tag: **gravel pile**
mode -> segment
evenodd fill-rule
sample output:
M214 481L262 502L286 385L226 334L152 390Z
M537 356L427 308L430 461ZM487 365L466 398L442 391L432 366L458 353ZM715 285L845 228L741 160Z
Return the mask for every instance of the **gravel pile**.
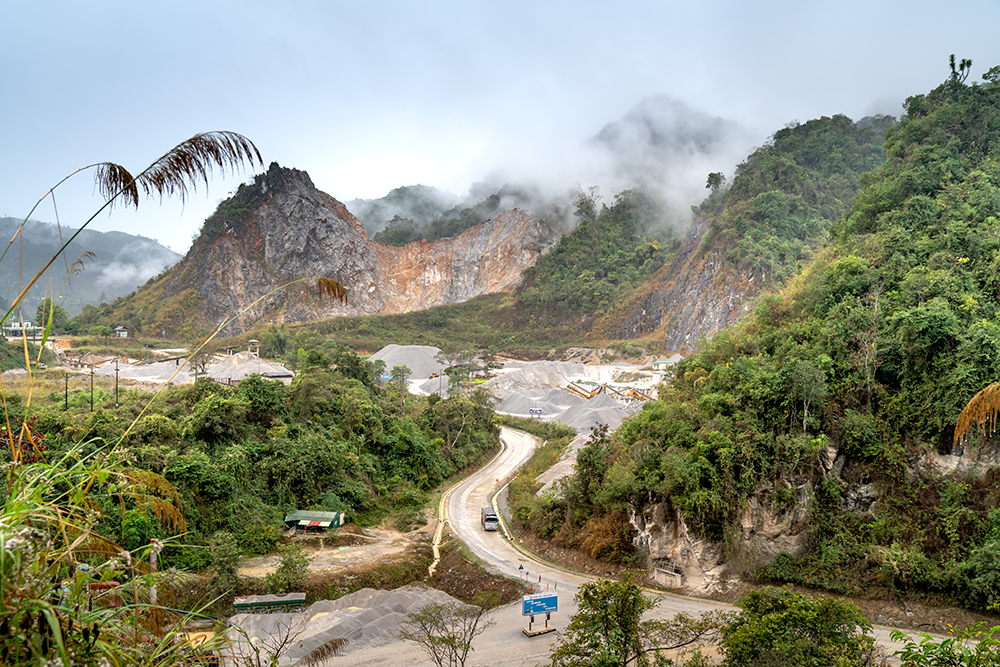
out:
M431 346L420 346L412 345L406 346L390 344L369 358L370 361L383 360L385 364L386 374L389 374L394 366L407 366L411 371L410 378L417 379L429 378L433 373L442 373L446 366L436 361L435 357L442 351L438 348Z
M578 363L551 361L528 362L508 361L504 367L505 373L488 381L482 385L496 396L504 396L513 391L518 391L526 395L540 397L553 388L566 385L573 377L589 377L588 369L592 372L595 367L589 367Z
M570 407L584 403L587 399L563 390L557 388L549 391L538 400L554 405L564 407Z
M442 374L437 378L433 378L422 381L411 387L411 392L424 395L437 394L443 398L449 396L449 378Z
M136 365L131 365L122 363L118 364L118 378L128 378L137 381L163 384L169 381L173 384L189 384L191 380L188 372L189 366L184 366L171 380L170 378L178 368L178 364L173 361ZM115 376L115 362L109 362L93 371L97 374Z
M415 584L390 591L363 589L336 600L317 601L300 613L252 614L237 614L229 619L229 626L240 626L252 642L265 646L288 631L298 634L291 647L279 662L279 666L293 665L306 655L331 639L345 638L349 643L340 651L341 655L356 649L385 645L397 641L400 628L407 614L429 604L463 604L442 591ZM236 631L230 634L236 655L247 655L250 650L246 639Z
M496 404L496 411L514 415L530 415L530 409L538 409L542 410L541 414L545 416L551 416L559 414L565 409L563 406L557 406L542 400L528 396L519 392L513 392Z

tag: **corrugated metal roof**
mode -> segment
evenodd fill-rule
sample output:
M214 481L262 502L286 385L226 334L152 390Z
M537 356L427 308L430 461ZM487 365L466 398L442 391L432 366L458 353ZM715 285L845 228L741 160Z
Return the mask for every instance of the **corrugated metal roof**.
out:
M297 510L288 514L284 519L285 523L297 523L301 525L304 521L307 524L314 521L325 522L329 525L333 522L339 526L343 521L343 513L334 512Z

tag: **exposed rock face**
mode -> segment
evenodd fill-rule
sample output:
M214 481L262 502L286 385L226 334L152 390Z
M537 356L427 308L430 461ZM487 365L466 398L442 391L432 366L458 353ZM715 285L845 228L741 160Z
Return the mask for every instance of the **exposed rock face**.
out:
M642 513L631 515L630 520L633 530L633 544L648 551L653 578L667 587L705 593L718 590L731 575L730 564L725 558L722 544L698 536L691 532L679 512L671 512L665 502L646 506ZM782 551L798 556L806 546L809 515L806 508L808 491L805 484L796 490L794 506L779 512L753 498L746 504L739 526L740 530L732 547L742 554L737 560L745 567L752 567L770 561Z
M723 251L716 249L698 251L710 221L704 217L696 221L674 260L650 283L643 295L631 304L628 314L607 331L609 337L619 339L632 338L645 335L663 326L665 347L668 352L694 348L702 335L709 337L716 332L729 326L749 311L754 298L759 295L764 281L752 275L739 272L724 262Z
M249 313L246 324L234 323L228 331L232 333L245 329L251 321L267 316L277 321L297 322L346 315L400 313L463 301L478 295L508 290L519 280L522 270L536 262L548 233L542 223L516 208L466 231L460 237L393 247L371 242L361 224L342 203L316 189L306 173L273 165L235 197L250 203L242 214L207 221L205 231L182 261L165 280L164 298L193 287L203 300L201 323L214 327L280 285L302 277L323 276L337 280L347 288L347 302L303 298L302 290L286 290L267 297Z
M637 548L647 548L653 571L653 578L661 584L671 588L708 592L715 590L721 582L725 571L722 545L698 537L690 532L679 513L670 511L666 503L645 506L643 513L633 515L630 519L634 529L633 542Z

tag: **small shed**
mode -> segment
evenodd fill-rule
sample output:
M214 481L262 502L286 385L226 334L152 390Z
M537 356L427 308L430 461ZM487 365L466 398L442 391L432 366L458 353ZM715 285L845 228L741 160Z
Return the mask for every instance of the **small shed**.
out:
M332 512L297 510L287 515L284 519L285 527L294 527L305 532L316 531L324 531L339 528L344 522L345 515L341 512Z
M682 355L676 353L669 358L664 360L652 361L652 367L654 371L664 372L671 366L684 359Z
M119 338L128 338L128 329L123 326L117 326L113 331L113 336Z

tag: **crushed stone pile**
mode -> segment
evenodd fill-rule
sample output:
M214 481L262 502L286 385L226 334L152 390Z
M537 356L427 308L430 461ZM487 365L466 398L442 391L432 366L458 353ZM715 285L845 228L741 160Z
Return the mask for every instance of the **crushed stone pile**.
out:
M380 350L369 358L369 362L380 360L385 362L385 370L388 375L394 366L407 366L411 371L411 379L425 379L436 373L442 373L446 367L434 358L442 352L439 348L432 346L402 345L390 344Z
M191 380L188 371L188 367L184 365L171 381L171 376L178 370L179 364L173 361L136 365L118 363L118 377L127 378L140 382L183 384L189 384ZM115 363L111 361L94 370L96 374L114 376L116 371Z
M564 386L573 378L584 376L589 378L588 369L592 372L595 367L589 367L579 363L550 361L529 362L509 361L504 366L504 374L491 379L482 385L496 396L504 396L513 391L518 391L526 395L540 397L554 387Z
M542 395L539 400L556 406L569 407L582 404L587 400L580 396L568 392L561 389L555 388Z
M263 360L253 353L244 351L232 355L213 365L207 369L208 375L214 380L224 383L231 381L241 381L252 375L256 374L266 378L291 378L293 373L280 364Z
M291 647L278 663L279 667L294 664L321 645L335 638L348 639L348 644L338 653L342 655L352 650L385 645L397 641L399 632L408 612L415 611L429 604L464 604L444 592L417 584L412 584L390 591L363 589L336 600L319 600L300 613L251 614L237 614L229 619L229 626L240 626L250 641L264 646L290 629L292 634L298 633ZM248 655L247 639L237 632L230 633L234 646L234 655Z
M442 374L440 377L428 379L417 384L415 388L411 388L411 392L426 395L437 394L442 397L446 397L450 395L449 388L449 379Z
M542 415L550 416L557 415L565 409L563 406L558 406L526 395L516 391L509 394L503 399L497 403L495 409L499 412L515 415L530 415L530 409L538 409L542 410Z

